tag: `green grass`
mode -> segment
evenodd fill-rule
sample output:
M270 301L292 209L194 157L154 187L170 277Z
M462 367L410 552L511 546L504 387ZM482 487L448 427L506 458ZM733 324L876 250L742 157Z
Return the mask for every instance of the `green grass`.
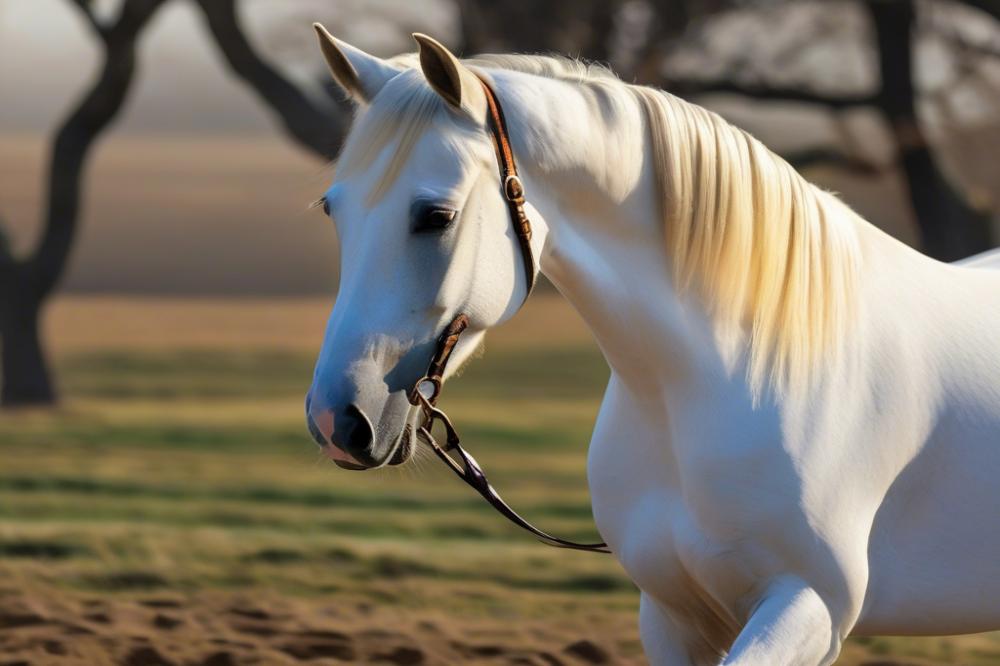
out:
M636 590L611 558L545 548L503 521L435 460L427 458L414 468L362 474L344 472L319 460L302 422L302 395L310 379L312 358L302 353L180 351L80 354L59 359L58 370L69 401L59 413L4 416L0 424L0 574L5 586L112 598L153 593L260 592L303 598L331 597L399 608L432 608L458 617L547 618L591 627L596 612L633 621L637 608ZM511 503L547 529L577 539L594 538L585 480L586 445L607 375L603 360L590 348L535 352L494 350L450 386L446 399L467 443ZM879 638L852 640L841 663L893 658L952 664L1000 664L1000 641L991 637L931 639ZM615 640L635 643L636 633ZM506 419L516 408L519 420Z
M357 597L381 597L380 580L404 580L419 587L443 587L442 581L487 589L492 604L519 611L529 597L540 611L551 596L611 595L613 605L634 609L633 586L608 558L574 557L544 548L505 523L435 460L423 460L421 474L409 469L351 475L321 461L303 426L301 399L310 375L311 357L289 353L194 352L87 354L60 359L59 370L69 400L57 415L20 415L0 422L0 567L34 575L53 587L114 593L156 588L191 590L259 585L288 594L325 594L332 588ZM594 538L585 482L585 452L590 423L573 419L538 428L469 417L468 412L486 410L499 397L492 375L541 379L529 392L549 392L550 406L537 401L527 421L544 423L547 409L594 411L607 373L600 358L587 350L565 354L553 367L573 366L568 381L558 373L534 373L543 356L524 355L516 364L500 355L484 360L456 384L454 406L467 440L520 510L549 526L576 538ZM463 612L462 605L442 592L442 600ZM518 591L508 602L497 586ZM394 603L408 604L407 594L397 591Z

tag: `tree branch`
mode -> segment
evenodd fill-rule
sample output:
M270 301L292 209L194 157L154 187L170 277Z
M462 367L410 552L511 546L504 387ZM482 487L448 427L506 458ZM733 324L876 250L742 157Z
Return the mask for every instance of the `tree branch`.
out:
M236 0L196 0L203 13L208 27L217 45L234 73L253 89L262 100L280 119L286 132L301 146L327 160L334 159L342 144L349 124L349 114L345 107L332 105L322 107L257 54L245 35L237 13Z
M1000 45L992 44L974 43L955 33L949 33L942 36L945 41L953 48L964 56L976 56L996 59L1000 59Z
M833 148L812 148L784 155L785 160L797 169L804 169L819 166L831 166L861 175L876 176L886 173L889 168L864 159L849 155Z
M837 95L830 95L799 88L776 86L754 83L746 83L725 79L689 79L668 77L661 82L666 90L681 97L693 97L711 94L733 94L757 100L775 101L823 106L836 110L876 105L879 100L878 95L869 93Z
M996 20L1000 22L1000 0L958 0L959 3L978 9L989 15Z
M130 87L135 69L136 43L138 36L156 11L167 0L125 0L118 20L104 31L104 60L98 78L60 127L54 139L49 160L47 208L43 233L35 251L25 262L28 287L39 301L50 292L62 275L77 229L81 203L82 176L91 145L118 114ZM83 7L82 0L71 0L75 5Z
M90 27L102 41L106 40L107 34L107 28L98 19L92 8L90 0L70 0L70 3L79 10Z

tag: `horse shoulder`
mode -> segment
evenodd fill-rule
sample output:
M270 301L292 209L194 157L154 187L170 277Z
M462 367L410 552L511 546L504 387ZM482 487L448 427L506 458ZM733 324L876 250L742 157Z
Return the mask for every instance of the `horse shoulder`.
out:
M1000 269L1000 248L995 248L990 250L955 261L951 265L973 268L994 269Z

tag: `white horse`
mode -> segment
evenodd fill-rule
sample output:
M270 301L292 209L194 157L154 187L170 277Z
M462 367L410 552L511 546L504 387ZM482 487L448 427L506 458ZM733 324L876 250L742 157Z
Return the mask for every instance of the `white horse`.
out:
M334 77L358 103L359 111L325 200L341 241L341 282L308 400L309 424L326 451L343 467L366 468L406 461L413 449L412 428L419 416L406 397L433 351L436 334L460 311L469 315L470 326L455 351L454 369L475 350L486 330L515 314L527 289L486 129L486 100L476 74L488 80L502 104L527 195L535 261L591 327L612 371L590 447L588 473L597 528L641 591L640 630L652 664L812 665L833 663L848 634L941 634L1000 629L1000 277L997 254L959 266L933 261L875 229L832 195L807 183L788 164L720 117L662 92L622 83L606 71L547 56L487 56L462 62L431 38L418 35L420 55L381 60L335 39L317 26Z

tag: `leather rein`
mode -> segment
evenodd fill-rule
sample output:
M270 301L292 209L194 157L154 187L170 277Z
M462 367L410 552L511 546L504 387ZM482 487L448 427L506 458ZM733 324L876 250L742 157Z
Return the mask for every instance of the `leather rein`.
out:
M507 504L489 482L480 465L461 445L459 436L450 419L436 404L441 393L444 372L452 352L469 321L467 315L459 313L438 337L434 354L425 375L415 383L409 397L411 403L423 412L423 421L417 431L420 438L430 446L436 455L452 469L457 476L474 489L498 512L516 525L535 535L540 541L551 546L592 552L611 553L606 543L578 543L554 536L535 527ZM504 116L495 94L486 81L481 81L488 105L488 127L495 147L503 193L521 252L527 287L525 299L530 295L535 283L536 269L530 243L532 230L524 209L525 200L523 184L518 175ZM442 423L446 434L444 445L439 444L433 436L432 431L435 421ZM460 462L449 454L453 452L458 456Z

